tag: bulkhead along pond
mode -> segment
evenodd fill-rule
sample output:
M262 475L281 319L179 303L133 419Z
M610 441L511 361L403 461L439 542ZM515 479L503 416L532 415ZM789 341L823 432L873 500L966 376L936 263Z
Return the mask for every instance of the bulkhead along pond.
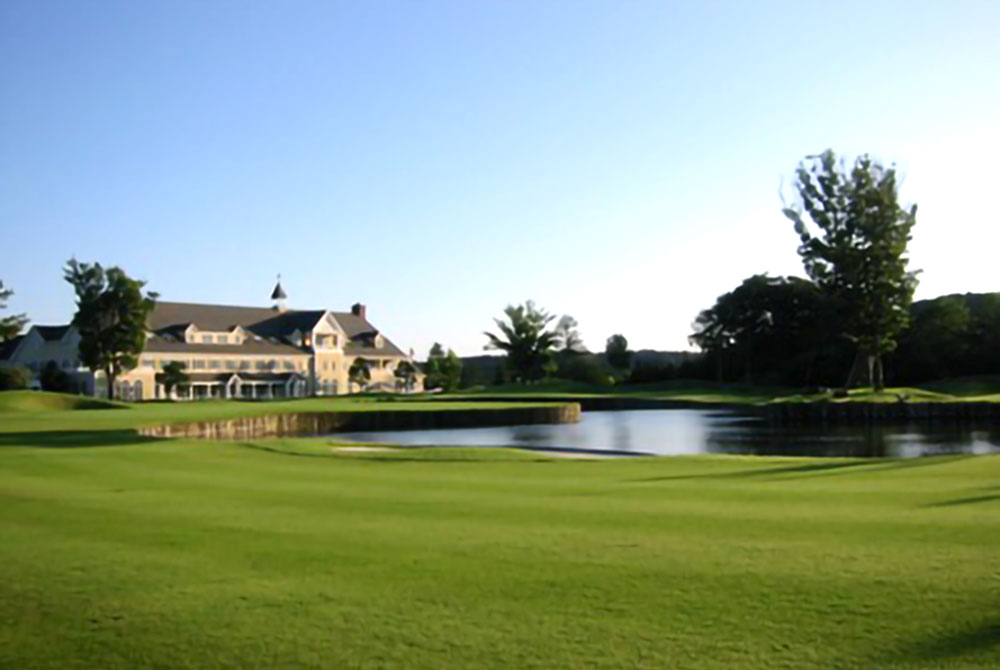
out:
M337 439L355 442L429 446L494 446L603 452L642 455L729 454L837 457L913 457L960 453L973 454L1000 453L1000 426L994 421L976 421L949 419L903 423L836 424L812 423L801 425L785 425L769 422L762 418L729 410L676 409L650 410L596 411L584 412L578 423L517 425L498 427L353 432L336 434Z

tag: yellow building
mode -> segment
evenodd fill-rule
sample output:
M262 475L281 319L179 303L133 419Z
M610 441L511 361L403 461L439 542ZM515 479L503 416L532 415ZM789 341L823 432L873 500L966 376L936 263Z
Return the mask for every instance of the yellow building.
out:
M272 293L273 307L267 308L168 302L157 302L148 320L147 343L136 368L117 379L115 397L125 400L166 399L162 369L173 360L183 364L190 383L173 390L170 396L183 399L222 398L279 398L345 394L360 387L349 382L349 369L359 357L367 363L371 378L365 390L408 391L421 386L419 378L407 386L395 373L402 362L413 364L413 360L368 322L365 305L355 304L349 312L285 309L286 296L279 282ZM51 327L35 326L8 350L7 363L27 367L37 376L50 360L73 377L84 393L107 396L102 374L95 375L80 367L77 355L78 334L72 326Z

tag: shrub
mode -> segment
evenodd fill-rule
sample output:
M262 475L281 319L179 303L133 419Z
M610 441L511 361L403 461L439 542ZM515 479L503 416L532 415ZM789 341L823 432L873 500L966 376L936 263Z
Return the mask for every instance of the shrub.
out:
M0 364L0 391L8 390L26 389L30 378L28 371L23 368L4 364Z

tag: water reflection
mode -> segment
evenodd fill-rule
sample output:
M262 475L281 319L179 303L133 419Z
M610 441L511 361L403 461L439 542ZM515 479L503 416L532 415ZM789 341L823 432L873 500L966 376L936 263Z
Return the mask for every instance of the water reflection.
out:
M533 448L588 450L667 455L710 453L776 455L878 457L915 457L938 454L1000 452L1000 426L964 422L934 422L904 425L816 425L776 426L759 418L726 411L676 409L672 410L646 410L584 413L582 421L576 424L532 425L492 428L394 431L338 434L337 438L361 442L379 442L412 445L469 446L513 446Z

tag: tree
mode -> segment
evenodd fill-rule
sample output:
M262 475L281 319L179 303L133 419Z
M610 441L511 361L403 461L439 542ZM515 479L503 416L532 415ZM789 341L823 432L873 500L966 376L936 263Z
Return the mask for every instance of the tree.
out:
M555 328L555 332L557 336L557 341L556 346L560 348L563 353L574 354L585 353L586 349L583 344L578 328L578 322L572 316L564 315L559 319Z
M552 359L552 351L558 341L558 334L545 328L556 317L536 308L533 302L529 300L525 304L516 306L508 305L504 311L507 320L493 319L501 333L501 337L489 332L484 333L490 341L484 348L488 350L499 350L506 353L506 363L514 381L525 383L541 379L551 367Z
M442 382L441 363L444 356L444 349L440 343L435 342L430 349L425 367L424 390L434 390L442 387Z
M353 361L348 371L349 378L349 382L357 384L362 392L364 391L371 378L370 365L368 361L360 357Z
M441 388L447 393L453 392L458 390L461 381L463 364L461 360L453 350L449 348L445 356L440 361Z
M0 391L17 390L26 388L29 382L30 378L29 372L24 368L0 363Z
M66 265L64 278L74 287L77 299L77 311L71 323L80 334L79 352L81 362L94 372L103 371L107 382L108 397L113 399L115 382L118 376L136 367L146 341L146 322L158 296L153 292L142 293L145 282L129 278L118 266L105 269L98 263L88 264L71 259Z
M461 381L463 364L461 360L453 350L448 349L446 353L441 344L435 342L430 351L426 366L426 374L424 384L425 389L430 390L439 388L446 392L452 392L458 389Z
M53 360L49 360L43 367L39 377L39 382L43 390L47 391L63 393L71 392L75 390L75 384L69 375L59 367L59 364Z
M416 374L416 369L413 364L408 361L404 360L397 365L394 371L394 375L397 380L397 387L405 391L412 390Z
M898 334L908 325L909 308L917 281L915 272L907 271L907 247L916 218L916 204L906 210L898 204L895 167L886 168L866 155L857 158L849 170L843 160L839 161L830 149L817 156L810 156L797 168L795 189L800 200L797 206L784 208L784 213L793 223L801 242L799 249L807 274L835 301L843 334L856 344L857 352L847 383L850 387L862 365L866 368L868 385L880 390L883 386L882 356L896 348ZM815 236L809 229L803 215L807 216L819 231Z
M766 372L774 383L810 383L816 356L829 345L828 324L833 320L829 301L815 283L796 277L770 277L765 274L753 276L745 280L734 290L720 296L712 307L701 312L694 323L695 332L688 339L714 359L718 379L741 377L751 383L757 373ZM740 371L735 374L725 374L732 368L738 366Z
M630 368L631 364L631 355L628 349L628 342L624 335L620 334L615 334L606 339L605 356L609 364L614 368L620 370L626 370Z
M0 317L0 343L14 338L18 336L28 320L24 314L19 314ZM14 294L13 290L5 288L2 280L0 280L0 310L5 310L7 307L7 300Z
M166 397L170 398L174 388L188 384L190 380L189 376L185 373L186 365L181 361L171 361L163 365L162 372L157 376L162 383L164 387Z

